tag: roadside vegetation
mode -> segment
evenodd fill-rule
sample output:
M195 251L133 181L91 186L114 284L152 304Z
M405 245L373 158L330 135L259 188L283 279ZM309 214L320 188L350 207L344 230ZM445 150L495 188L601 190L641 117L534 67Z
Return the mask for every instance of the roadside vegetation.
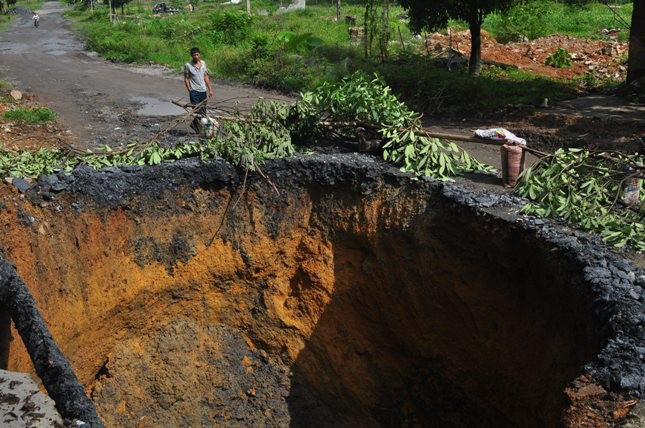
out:
M239 81L287 92L295 92L312 89L324 82L334 82L354 71L380 74L396 93L417 109L427 111L442 110L466 112L476 112L510 104L538 104L545 98L553 100L573 97L582 85L580 81L560 80L537 75L510 67L484 67L479 78L468 76L463 66L448 70L444 60L434 58L430 47L425 45L424 35L413 35L408 27L405 11L394 4L389 7L387 53L383 55L378 45L378 33L369 56L359 37L350 37L350 31L361 32L364 24L365 8L364 3L343 3L340 22L335 22L336 8L328 3L308 2L307 9L284 14L274 14L279 2L255 0L251 2L254 15L245 15L243 4L226 6L210 2L197 2L195 12L161 17L151 15L149 4L130 2L123 7L124 15L111 25L105 5L95 5L93 14L82 5L69 13L86 36L89 48L112 60L139 63L153 62L178 69L187 61L189 47L199 46L214 77ZM629 20L632 6L628 2L615 11L620 19L607 6L594 2L586 4L567 4L549 0L536 0L513 8L506 14L493 13L486 18L482 28L500 39L512 40L523 37L533 38L553 33L569 34L591 38L606 38L602 30L615 27L625 28L618 19ZM451 21L450 25L457 31L466 27L461 21ZM256 15L259 10L268 10L269 16ZM175 2L175 6L186 6L180 2Z
M630 22L634 3L627 1L602 2L598 1L567 1L537 0L516 4L506 13L494 13L487 16L482 27L500 42L515 41L523 37L534 39L555 34L569 35L583 38L596 39L605 39L608 37L602 30L623 29L617 36L619 41L628 41L629 34L624 25ZM467 24L457 21L451 21L451 27L458 29L467 29ZM607 6L620 6L613 9Z
M37 124L49 122L56 120L57 114L49 108L43 107L36 107L26 108L20 107L9 110L4 113L4 118L11 121L28 123L29 124Z

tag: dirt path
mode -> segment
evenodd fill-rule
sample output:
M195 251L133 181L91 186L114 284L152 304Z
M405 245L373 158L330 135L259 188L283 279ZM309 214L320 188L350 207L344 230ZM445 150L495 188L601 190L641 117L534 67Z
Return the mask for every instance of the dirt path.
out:
M168 101L172 99L188 98L181 77L176 73L160 67L138 67L119 65L98 58L96 54L85 51L83 42L71 28L69 22L61 15L66 7L59 2L50 1L45 3L39 13L41 17L41 28L34 28L30 19L22 16L17 16L10 29L0 34L0 76L37 95L40 101L51 106L60 116L61 121L82 145L111 144L144 138L162 127L184 111ZM214 88L216 102L241 97L240 102L247 105L259 97L274 98L274 94L256 89L229 85L216 82ZM188 126L182 126L172 135L176 138L190 138Z

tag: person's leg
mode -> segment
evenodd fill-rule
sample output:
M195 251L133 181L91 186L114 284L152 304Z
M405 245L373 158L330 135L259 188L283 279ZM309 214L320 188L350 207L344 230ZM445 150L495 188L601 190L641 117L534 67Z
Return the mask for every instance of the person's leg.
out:
M205 92L196 92L195 95L195 101L197 101L193 104L197 104L201 103L207 99L207 93ZM204 103L197 111L196 113L204 115L206 114L206 103Z
M204 101L207 97L207 92L200 92L192 90L190 92L190 101L194 106L199 104ZM192 122L191 127L195 132L199 133L200 127L199 118L195 117ZM199 115L206 115L206 106L204 105L197 109L194 109L193 112Z

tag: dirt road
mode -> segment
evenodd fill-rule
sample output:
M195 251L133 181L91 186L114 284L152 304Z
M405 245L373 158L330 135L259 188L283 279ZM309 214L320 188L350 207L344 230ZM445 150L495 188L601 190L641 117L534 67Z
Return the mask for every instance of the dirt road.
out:
M71 29L69 21L62 16L65 6L58 2L51 1L45 3L39 14L41 19L39 28L34 28L30 18L18 15L9 30L0 33L0 76L18 85L23 89L37 94L38 100L50 106L59 113L61 121L77 139L79 145L114 144L143 138L154 133L184 111L168 102L172 99L188 98L183 83L178 73L159 67L138 67L114 64L99 58L95 53L85 51L82 39ZM240 97L240 102L247 105L259 97L276 98L274 94L251 88L236 86L215 82L214 89L214 102ZM174 138L190 138L188 126L181 126L173 134ZM214 59L204 58L208 62Z

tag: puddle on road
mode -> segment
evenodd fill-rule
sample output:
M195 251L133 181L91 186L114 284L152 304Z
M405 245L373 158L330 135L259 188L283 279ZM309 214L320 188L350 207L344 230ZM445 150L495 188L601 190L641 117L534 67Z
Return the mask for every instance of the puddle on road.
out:
M137 96L133 97L129 100L141 106L137 111L136 114L142 116L174 116L184 114L185 110L175 105L168 101L150 97Z
M3 41L0 44L0 52L4 52L12 54L17 54L28 53L30 46L24 43L15 43Z
M44 54L60 56L78 50L82 50L82 47L71 41L56 39L58 40L51 40L47 42L42 45Z

